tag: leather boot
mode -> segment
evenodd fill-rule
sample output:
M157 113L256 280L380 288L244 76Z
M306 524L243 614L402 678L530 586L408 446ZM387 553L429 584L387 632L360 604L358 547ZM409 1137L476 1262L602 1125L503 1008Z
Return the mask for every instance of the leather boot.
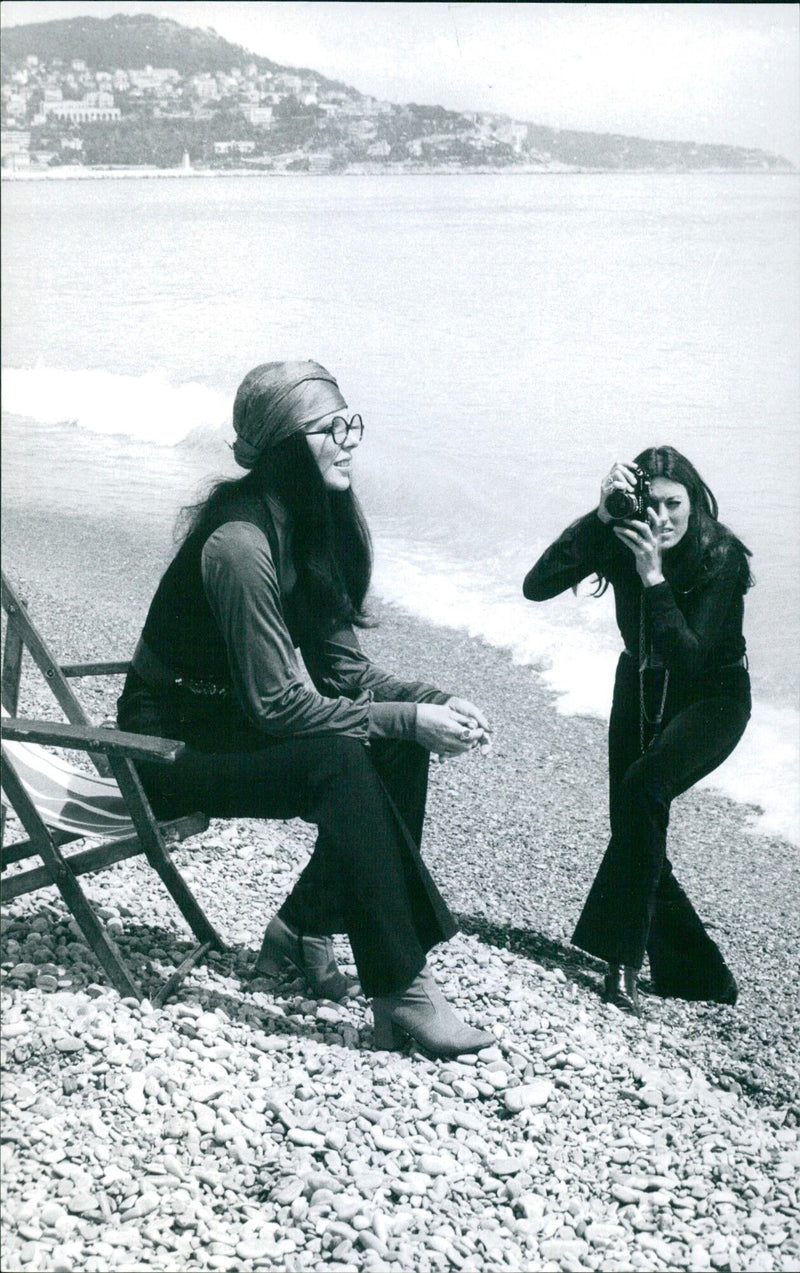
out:
M628 966L622 966L615 964L609 964L604 980L604 985L602 997L606 1002L612 1003L621 1009L639 1017L643 1014L639 999L637 985L638 969Z
M728 976L724 985L719 987L711 999L712 1002L733 1006L736 1004L738 997L738 987L732 973L728 972Z
M276 915L268 925L254 970L257 976L279 977L291 969L304 975L309 991L316 997L338 1001L360 993L360 985L357 979L342 973L336 961L331 937L304 935Z
M491 1034L475 1029L462 1021L449 1005L426 965L406 990L374 998L372 1002L374 1021L374 1047L383 1050L396 1050L402 1047L407 1036L427 1051L439 1056L456 1056L463 1053L474 1052L497 1042Z

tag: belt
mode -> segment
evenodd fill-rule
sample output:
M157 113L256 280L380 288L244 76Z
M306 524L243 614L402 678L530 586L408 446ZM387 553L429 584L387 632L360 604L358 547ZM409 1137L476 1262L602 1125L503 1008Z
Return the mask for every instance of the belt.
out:
M182 690L203 697L224 697L229 693L231 686L211 680L178 675L157 657L146 643L141 638L133 655L132 667L152 689L169 691Z
M723 664L713 664L702 669L705 673L739 667L749 670L749 661L746 653L737 660ZM638 655L634 654L631 650L625 647L622 653L634 661L638 661Z

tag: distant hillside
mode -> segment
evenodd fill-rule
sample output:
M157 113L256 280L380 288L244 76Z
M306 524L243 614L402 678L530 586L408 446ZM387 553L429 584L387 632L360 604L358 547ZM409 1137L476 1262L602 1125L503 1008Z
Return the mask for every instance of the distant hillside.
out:
M210 29L190 28L165 17L119 14L109 18L79 17L6 28L1 39L3 172L32 171L69 164L89 168L189 166L302 172L405 171L790 171L793 166L780 156L736 146L665 141L554 128L485 112L456 112L437 106L383 102L309 69L284 66L229 42Z
M118 14L105 19L86 16L10 27L3 30L0 51L4 76L11 64L32 55L49 62L59 59L67 63L79 58L97 70L132 69L146 66L173 67L184 75L230 71L233 67L253 63L261 70L308 74L332 87L344 88L339 82L326 80L316 73L303 69L283 67L226 40L211 29L188 28L172 20L147 14L131 15Z

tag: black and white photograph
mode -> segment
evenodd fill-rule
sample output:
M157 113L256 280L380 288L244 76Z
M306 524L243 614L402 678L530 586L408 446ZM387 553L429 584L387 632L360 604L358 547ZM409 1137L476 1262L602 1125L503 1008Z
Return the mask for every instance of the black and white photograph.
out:
M2 795L0 1271L12 1273L797 1273L800 1263L800 7L792 3L419 3L370 0L4 0L0 7L2 310Z

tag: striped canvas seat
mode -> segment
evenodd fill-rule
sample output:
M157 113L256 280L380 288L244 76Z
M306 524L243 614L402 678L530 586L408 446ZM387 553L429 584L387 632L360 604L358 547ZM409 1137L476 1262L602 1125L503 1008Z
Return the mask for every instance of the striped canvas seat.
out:
M112 936L107 931L79 879L142 855L163 884L198 942L151 1001L160 1006L209 949L224 950L225 945L171 856L170 845L184 842L208 828L208 818L201 810L162 822L155 816L140 781L135 762L171 765L184 749L183 742L93 725L69 683L69 679L126 674L128 662L60 663L33 622L26 605L4 573L0 571L0 606L6 619L0 687L2 726L2 816L0 820L0 869L3 873L3 905L51 886L56 889L111 984L121 995L141 999L141 992ZM67 719L38 719L18 710L24 661L31 661ZM85 772L67 758L76 752L90 757L97 772ZM12 843L5 842L6 807L13 811L13 836L24 834ZM7 867L24 865L24 869L6 872ZM27 864L39 857L41 865Z
M3 747L26 791L46 825L77 837L96 837L111 839L130 834L134 829L117 784L113 779L85 773L45 748L28 743L6 742Z

